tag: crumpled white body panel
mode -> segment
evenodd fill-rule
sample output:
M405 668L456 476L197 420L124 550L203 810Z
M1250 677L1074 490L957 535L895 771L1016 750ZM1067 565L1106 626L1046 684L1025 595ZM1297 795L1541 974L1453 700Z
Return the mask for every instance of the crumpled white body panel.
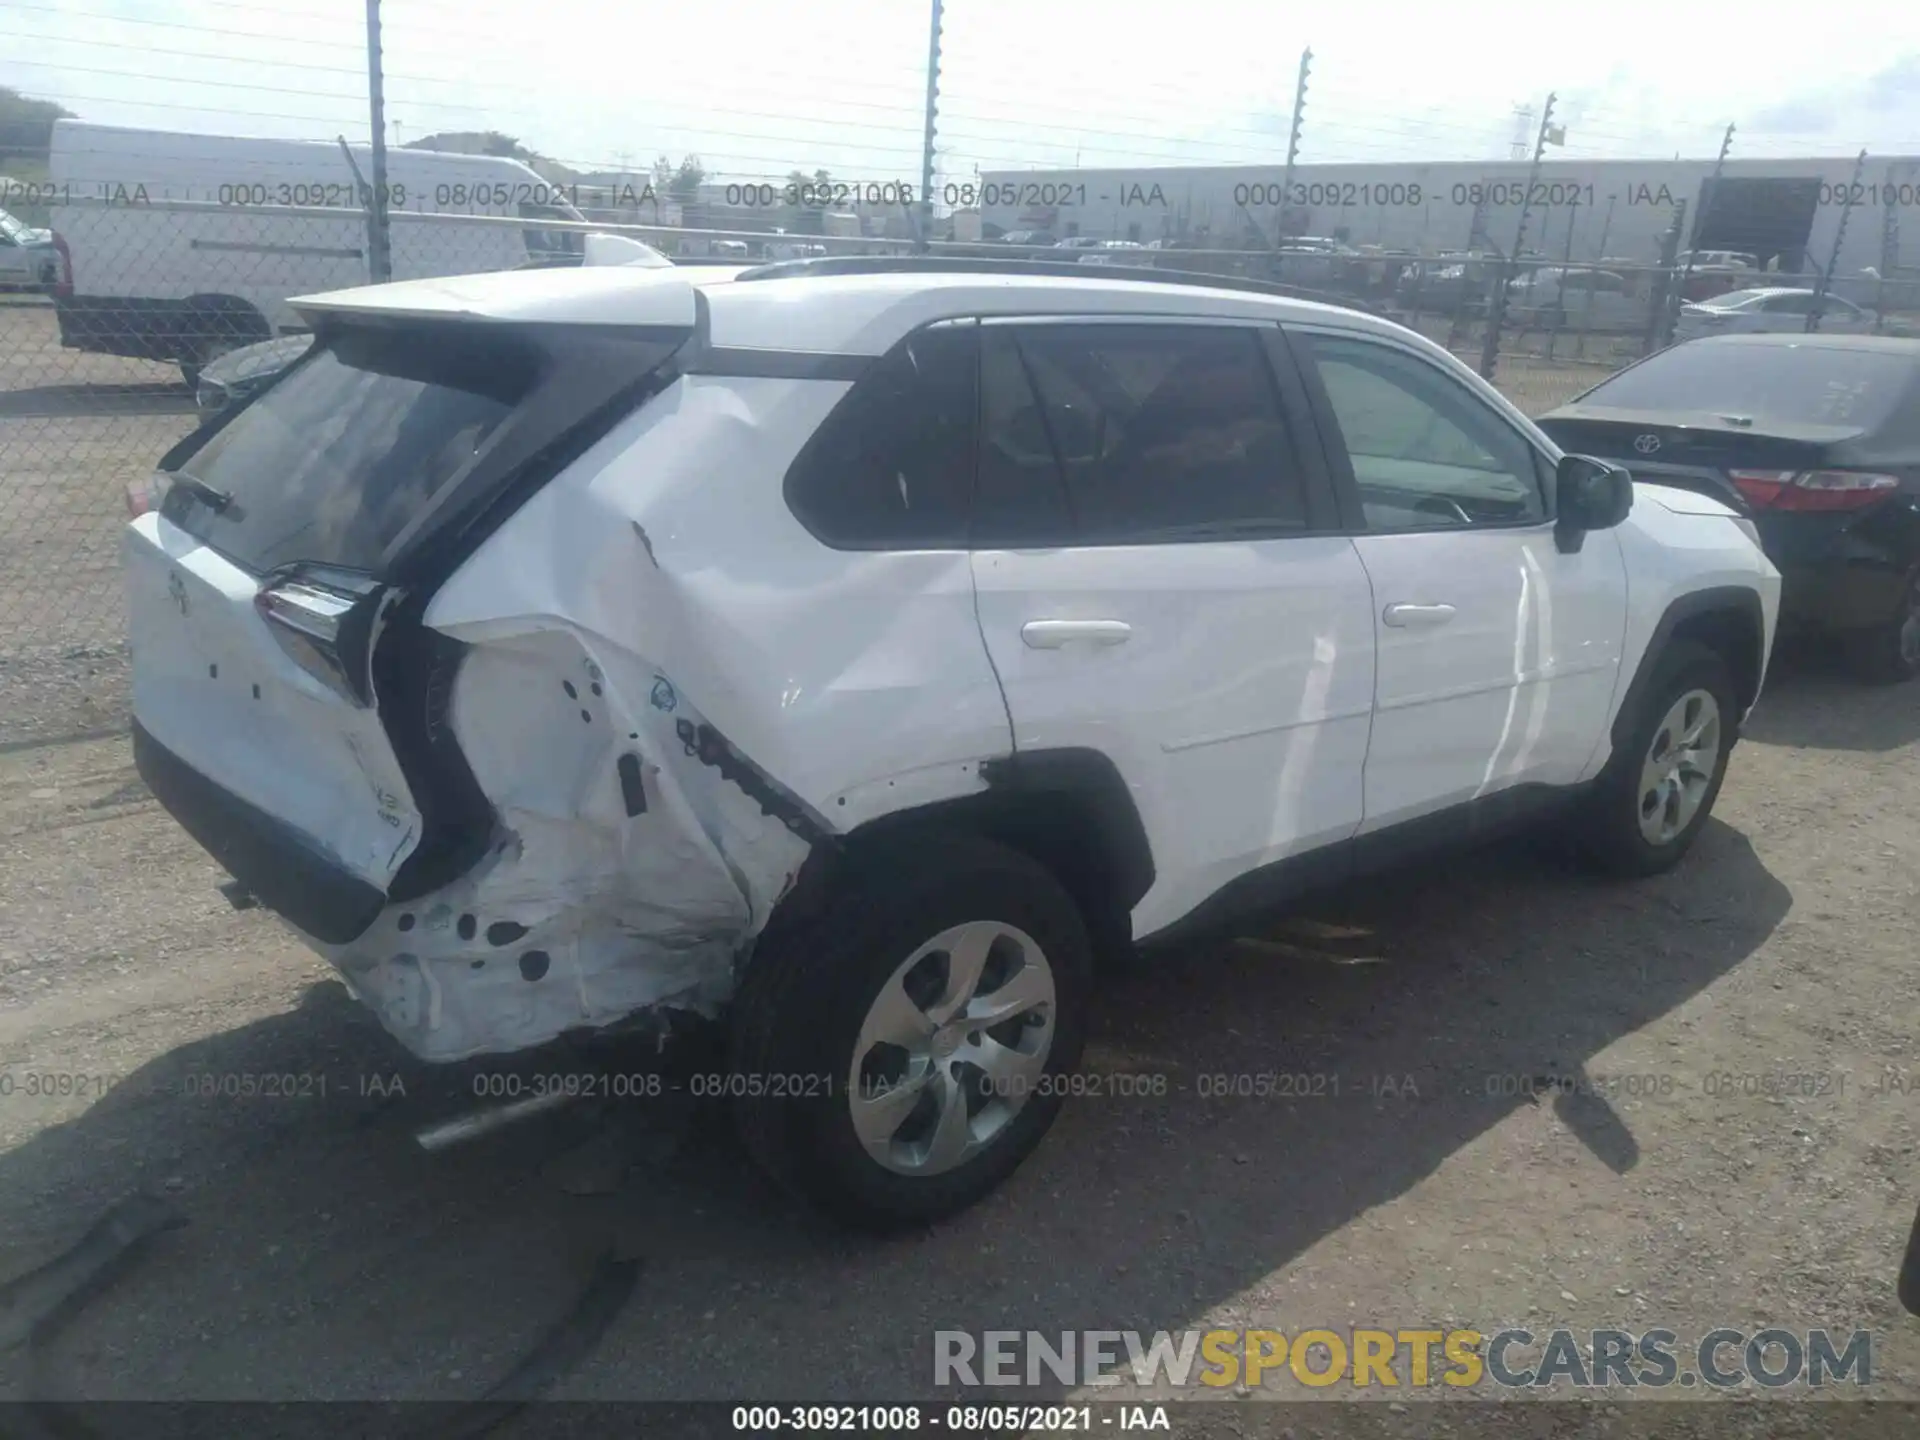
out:
M455 683L451 725L474 775L500 818L493 852L463 879L415 903L389 906L359 941L326 952L391 1032L420 1057L437 1060L521 1049L654 1006L712 1014L732 995L738 963L816 842L895 809L981 790L979 763L1011 748L1006 713L979 632L966 552L854 554L829 550L804 532L778 488L792 457L846 387L817 381L688 379L647 405L526 502L434 596L425 623L471 646ZM639 762L646 810L629 816L617 767L626 753ZM723 739L729 774L697 753L702 729Z
M810 845L685 749L678 726L703 723L666 678L640 659L589 645L564 630L545 630L479 646L467 657L454 692L453 725L477 780L495 804L501 826L487 857L462 879L416 902L390 905L358 941L324 951L391 1033L421 1058L441 1061L535 1046L574 1028L606 1026L637 1010L664 1005L712 1015L731 991L739 947L759 929ZM631 816L618 765L623 755L635 759L646 808Z

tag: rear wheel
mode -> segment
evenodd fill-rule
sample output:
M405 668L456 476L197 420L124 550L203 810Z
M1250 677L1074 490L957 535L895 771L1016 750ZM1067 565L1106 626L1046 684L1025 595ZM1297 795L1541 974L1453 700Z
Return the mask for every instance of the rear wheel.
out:
M1722 784L1739 714L1731 673L1718 653L1692 641L1675 641L1658 660L1629 732L1597 781L1580 818L1579 841L1589 857L1610 873L1645 877L1671 868L1688 852L1707 820Z
M1900 606L1894 616L1880 626L1851 636L1847 640L1847 658L1854 673L1868 683L1885 684L1901 683L1920 677L1920 570L1909 578Z
M1080 1059L1091 976L1089 947L1082 920L1066 891L1037 861L993 842L959 834L929 835L851 860L807 923L771 925L755 954L735 1005L730 1068L736 1118L748 1150L784 1186L847 1223L874 1230L928 1222L970 1206L1008 1176L1038 1144L1060 1109L1061 1079Z

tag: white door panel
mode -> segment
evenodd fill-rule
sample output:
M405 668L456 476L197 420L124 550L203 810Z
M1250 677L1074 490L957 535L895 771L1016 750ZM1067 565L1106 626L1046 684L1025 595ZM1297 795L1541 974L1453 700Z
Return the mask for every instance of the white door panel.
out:
M1365 832L1520 783L1571 784L1579 778L1606 713L1619 660L1624 618L1623 572L1615 537L1592 534L1579 554L1558 553L1550 526L1516 531L1495 529L1362 536L1355 541L1381 608L1375 718L1365 777ZM1452 607L1443 624L1394 624L1388 613L1398 605Z
M1372 736L1364 772L1364 833L1525 784L1567 785L1579 780L1604 723L1620 658L1625 622L1625 577L1617 536L1591 534L1577 554L1558 551L1546 499L1549 463L1483 390L1408 347L1355 337L1312 335L1308 347L1331 414L1336 466L1349 479L1366 532L1354 540L1376 600L1377 672Z
M1134 913L1135 934L1144 935L1174 921L1245 870L1351 836L1360 821L1373 677L1372 593L1352 543L1345 537L1307 537L1238 542L975 553L980 622L1012 715L1017 750L1088 746L1112 757L1133 794L1152 845L1157 879ZM1082 639L1036 649L1023 631L1066 623L1097 627ZM1114 626L1125 626L1124 643L1112 643Z

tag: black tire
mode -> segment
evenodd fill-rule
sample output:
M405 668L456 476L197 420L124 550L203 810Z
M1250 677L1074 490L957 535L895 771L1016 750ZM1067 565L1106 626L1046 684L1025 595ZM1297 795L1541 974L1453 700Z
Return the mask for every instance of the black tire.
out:
M1658 657L1624 739L1596 781L1577 817L1575 837L1586 857L1605 872L1626 877L1650 876L1670 869L1684 857L1707 822L1722 785L1741 714L1730 669L1717 652L1693 641L1675 640ZM1666 715L1684 694L1695 689L1708 691L1720 711L1719 739L1713 772L1695 815L1672 839L1658 845L1641 832L1641 772Z
M1894 616L1878 627L1848 635L1845 642L1845 653L1849 668L1858 679L1870 684L1885 685L1903 683L1920 677L1920 647L1913 638L1920 635L1920 623L1920 570L1908 578L1901 605Z
M1036 940L1054 977L1055 1031L1044 1075L1069 1075L1080 1059L1092 980L1090 948L1080 913L1050 872L1021 852L967 834L927 832L847 857L802 918L776 916L756 947L731 1015L730 1068L736 1085L801 1089L803 1093L735 1096L734 1117L747 1151L783 1187L848 1226L881 1232L929 1222L965 1209L1002 1182L1039 1143L1061 1108L1058 1087L1038 1087L989 1146L951 1171L920 1177L898 1174L871 1158L855 1134L847 1090L860 1029L880 988L917 948L952 925L991 919L1015 926Z

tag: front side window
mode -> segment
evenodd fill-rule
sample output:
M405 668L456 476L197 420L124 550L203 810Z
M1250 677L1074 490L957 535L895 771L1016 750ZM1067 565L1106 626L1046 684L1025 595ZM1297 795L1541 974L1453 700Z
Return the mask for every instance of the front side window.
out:
M1468 388L1429 363L1396 348L1367 341L1313 335L1310 346L1350 463L1369 532L1541 522L1546 516L1535 451L1520 432Z
M1309 521L1301 471L1258 331L1250 327L1130 324L986 325L981 330L981 439L974 535L975 548L1154 543L1305 530Z

